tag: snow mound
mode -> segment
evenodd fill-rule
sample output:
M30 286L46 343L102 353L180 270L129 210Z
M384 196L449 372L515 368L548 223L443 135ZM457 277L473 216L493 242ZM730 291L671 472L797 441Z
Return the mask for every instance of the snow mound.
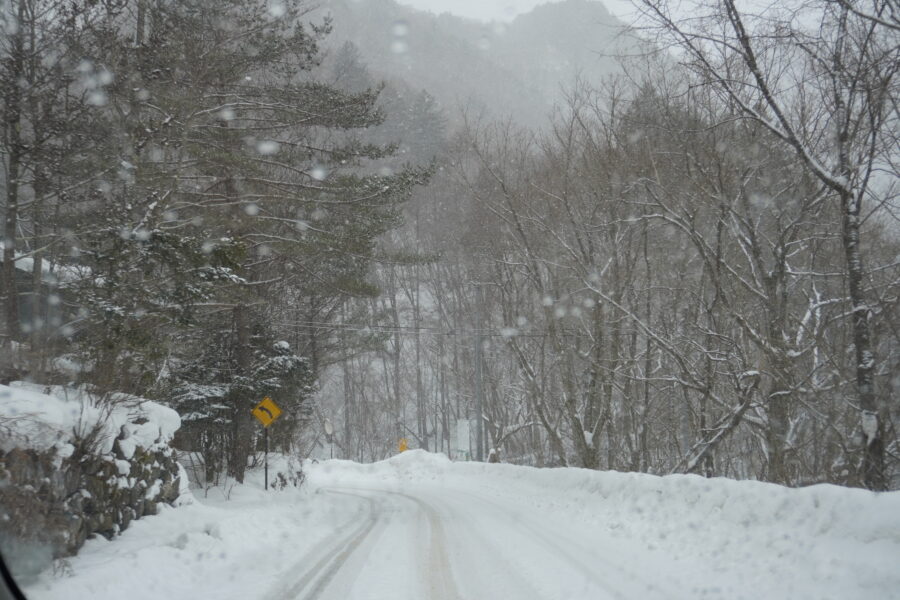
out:
M128 459L137 446L150 450L167 444L181 424L180 418L174 410L151 401L121 394L113 397L110 402L100 402L98 398L85 390L55 386L49 387L14 381L10 386L0 384L0 446L5 452L17 447L45 450L55 447L62 449L72 440L83 436L96 426L100 427L100 453L111 453L115 438L121 434L120 446Z
M517 490L538 505L543 504L539 490L553 490L562 494L592 500L593 508L584 507L585 517L606 522L634 523L636 516L647 515L647 520L652 520L652 530L639 532L647 537L662 537L682 531L685 527L714 536L723 529L747 534L758 533L762 527L780 533L781 537L801 534L812 537L830 537L845 540L853 539L866 544L880 540L900 546L900 493L877 493L825 484L796 489L755 481L739 481L722 478L707 479L696 475L657 476L637 473L599 472L582 469L537 469L507 465L478 465L470 463L462 465L461 471L484 477L486 488L496 492Z
M380 462L363 464L347 460L333 459L316 464L311 461L304 462L304 470L321 476L322 486L340 486L358 481L360 477L373 481L398 485L402 481L412 480L419 481L435 480L455 465L443 454L435 454L419 449L412 449L399 454Z
M636 523L641 515L653 524L653 536L690 525L692 529L712 531L718 527L747 530L765 526L817 536L828 535L867 543L882 540L900 546L900 492L877 493L825 484L796 489L769 483L685 475L662 476L571 468L542 469L513 465L450 461L445 455L411 450L377 463L363 465L349 461L327 461L310 468L310 481L314 487L338 486L345 482L369 478L399 485L411 481L444 480L456 483L469 479L483 495L514 495L537 507L565 503L591 521Z

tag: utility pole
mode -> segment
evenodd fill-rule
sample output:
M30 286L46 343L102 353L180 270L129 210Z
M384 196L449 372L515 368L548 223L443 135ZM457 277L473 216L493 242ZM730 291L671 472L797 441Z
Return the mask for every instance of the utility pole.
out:
M330 419L326 418L324 421L324 428L326 436L326 440L330 446L330 458L333 459L334 441L334 429Z
M438 336L439 374L439 394L441 410L441 439L439 451L443 452L445 440L449 442L448 423L448 410L446 394L445 378L444 337L443 332ZM448 443L447 452L448 456L451 455L449 443Z
M483 462L484 458L483 415L482 365L482 333L481 329L482 291L481 287L476 285L475 336L475 386L476 408L476 461Z
M421 363L421 346L420 329L421 325L420 300L420 286L421 288L419 253L420 252L419 203L417 203L415 217L416 261L414 267L415 288L414 305L415 337L416 388L416 406L417 430L424 450L429 451L427 412L427 404L423 393Z

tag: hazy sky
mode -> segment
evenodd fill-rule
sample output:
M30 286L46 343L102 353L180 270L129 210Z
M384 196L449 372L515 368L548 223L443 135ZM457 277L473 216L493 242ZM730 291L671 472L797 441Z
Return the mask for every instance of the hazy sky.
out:
M537 5L554 2L559 0L398 0L399 3L430 11L439 14L445 12L460 16L486 21L496 20L503 21L510 21L517 15L529 11ZM611 13L620 17L627 15L630 5L627 0L604 0L604 4Z

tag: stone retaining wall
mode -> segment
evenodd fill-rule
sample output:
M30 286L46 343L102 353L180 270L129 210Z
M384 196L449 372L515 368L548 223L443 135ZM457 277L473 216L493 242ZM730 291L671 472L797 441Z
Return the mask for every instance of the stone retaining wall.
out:
M113 453L100 455L89 452L90 443L83 441L60 445L45 451L15 448L7 452L0 451L0 554L18 579L26 580L49 566L53 559L75 555L87 539L99 534L110 539L128 527L132 520L156 513L159 503L174 503L179 496L181 472L170 447L157 443L153 451L127 444L123 434L113 443Z

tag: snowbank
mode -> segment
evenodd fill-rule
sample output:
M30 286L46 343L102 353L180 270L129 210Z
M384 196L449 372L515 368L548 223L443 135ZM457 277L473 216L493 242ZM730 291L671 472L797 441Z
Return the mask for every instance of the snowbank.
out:
M307 489L288 486L281 491L263 491L263 472L260 468L248 471L245 485L228 484L206 490L194 489L194 502L176 509L162 505L156 517L135 522L113 542L100 538L88 541L78 556L69 559L62 573L44 572L39 579L23 589L29 599L46 600L81 598L145 600L207 598L222 600L246 600L250 598L274 598L272 591L287 578L310 566L304 560L307 550L324 541L358 514L358 504L351 499L321 497ZM270 458L270 487L279 472L293 472L296 468L284 457L272 454Z
M121 394L114 397L112 403L100 403L97 398L82 389L38 385L14 381L11 386L0 385L0 449L8 451L15 447L46 450L56 446L62 450L74 437L81 437L97 425L101 426L100 453L111 453L115 438L121 434L120 446L128 457L128 448L132 453L137 445L149 450L168 444L181 423L179 415L172 409L150 401Z
M692 528L706 528L703 524L748 529L769 525L776 529L869 542L883 541L900 546L900 492L876 493L826 484L794 489L768 483L684 475L661 476L570 468L542 469L514 465L451 461L444 455L412 450L381 462L366 465L340 460L326 461L309 469L311 486L316 487L339 486L347 482L373 481L401 485L405 482L419 482L467 479L477 481L480 492L486 495L514 495L535 506L547 506L548 499L555 507L580 508L583 517L608 523L611 517L622 518L645 514L659 534L680 527L685 519L697 519Z

